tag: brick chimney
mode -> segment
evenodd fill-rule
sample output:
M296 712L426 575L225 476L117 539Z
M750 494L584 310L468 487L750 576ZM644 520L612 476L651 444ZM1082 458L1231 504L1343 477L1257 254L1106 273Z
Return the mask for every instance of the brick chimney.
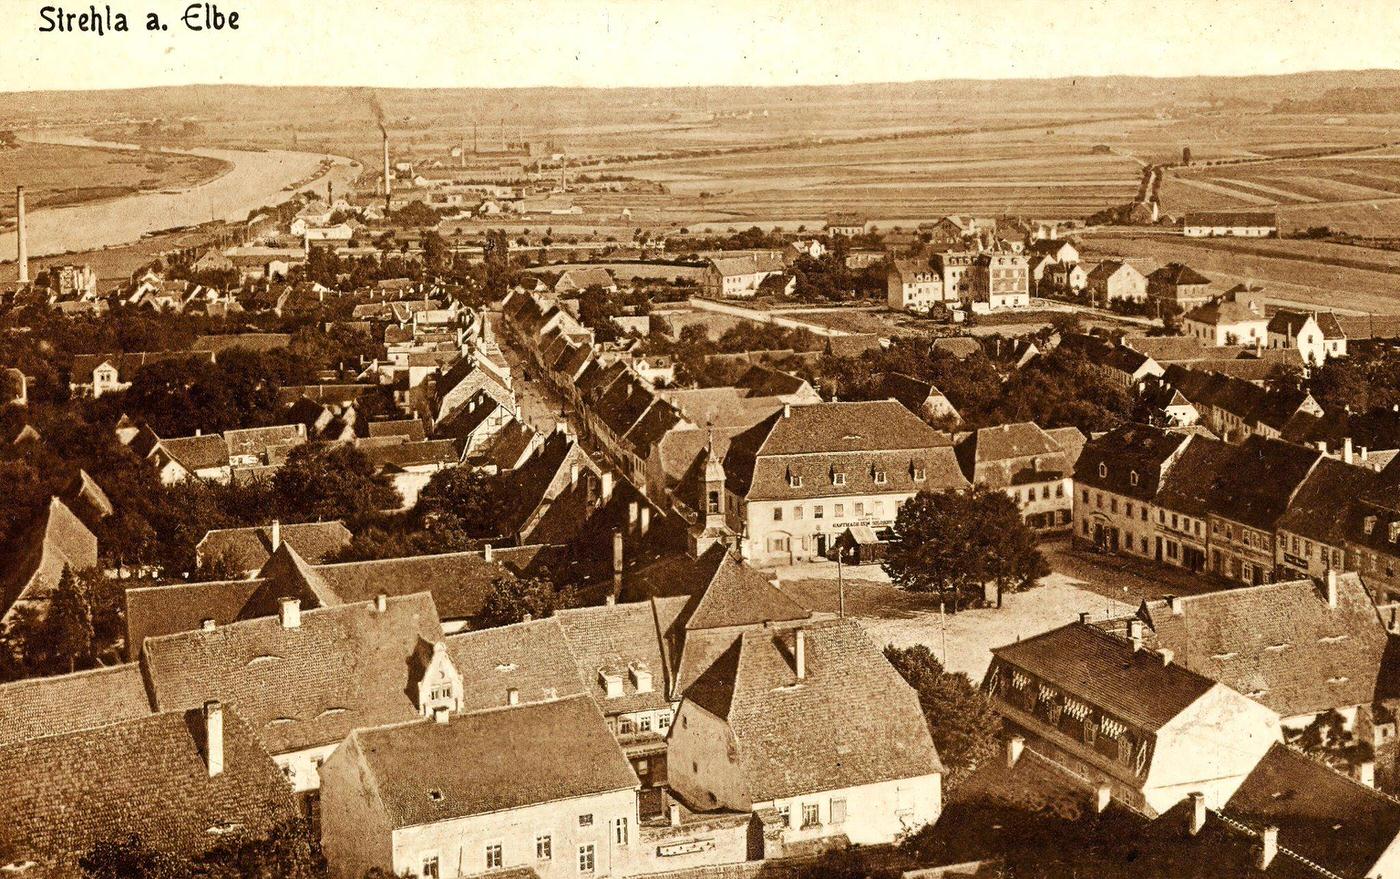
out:
M519 704L519 693L518 689L513 687L507 689L506 697L507 705L514 706Z
M494 559L494 551L492 546L489 542L483 545L483 560L487 562L492 562Z
M1256 866L1261 871L1268 869L1278 852L1278 827L1270 825L1264 828L1260 835L1260 848L1258 852Z
M387 595L384 593L377 593L374 599L374 609L378 612L385 612L387 609Z
M1348 436L1343 439L1343 462L1347 464L1353 464L1354 462L1352 437Z
M279 620L282 627L286 629L297 629L300 625L300 599L288 597L281 597L279 601Z
M1143 648L1143 625L1142 621L1136 618L1131 618L1127 624L1127 635L1132 649L1135 653Z
M1188 795L1189 809L1189 817L1188 831L1193 836L1197 835L1204 826L1207 815L1205 796L1200 792L1194 792Z
M271 526L271 548L273 552L277 551L281 544L281 537L280 520L274 519Z
M795 630L795 645L794 649L796 678L802 681L806 676L806 637L804 629L800 627Z
M1174 595L1167 595L1165 598L1169 611L1174 615L1180 615L1183 611L1183 606L1178 596Z
M1326 571L1325 578L1325 599L1327 604L1330 609L1336 609L1338 602L1338 575L1336 570L1330 568Z
M204 747L208 774L211 778L220 775L224 770L224 749L223 716L221 703L215 699L204 703L203 714L205 738Z

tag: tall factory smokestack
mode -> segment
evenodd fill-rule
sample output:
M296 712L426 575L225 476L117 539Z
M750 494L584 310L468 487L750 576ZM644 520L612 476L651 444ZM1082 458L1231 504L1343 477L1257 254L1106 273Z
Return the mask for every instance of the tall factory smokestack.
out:
M28 265L27 234L25 195L24 186L18 186L16 192L17 230L17 252L18 280L21 285L29 282Z
M386 129L383 132L383 162L384 190L383 194L387 197L392 194L389 140Z

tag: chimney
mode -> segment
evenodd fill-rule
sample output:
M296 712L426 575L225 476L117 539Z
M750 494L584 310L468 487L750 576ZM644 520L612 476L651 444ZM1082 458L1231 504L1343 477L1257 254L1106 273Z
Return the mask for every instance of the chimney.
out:
M1344 438L1343 445L1343 462L1347 464L1353 464L1353 447L1352 438L1349 436Z
M224 767L224 745L222 705L218 700L204 702L203 712L205 739L205 752L208 774L211 778L222 774Z
M628 507L628 522L629 526L634 526L637 524L639 515L639 506L638 502L634 500L629 502Z
M1260 848L1256 865L1257 869L1263 871L1268 869L1278 852L1278 827L1270 825L1264 828L1260 835Z
M494 559L494 551L492 546L489 542L483 545L483 560L487 562L492 562Z
M784 402L782 411L784 419L791 416L791 404Z
M205 631L213 631L216 627L216 622L214 619L206 618L201 621L201 628Z
M621 530L614 529L613 534L613 586L611 598L615 601L620 594L622 586L623 564L623 536Z
M1193 836L1198 834L1204 826L1207 814L1205 796L1200 792L1194 792L1188 795L1190 809L1188 831Z
M445 725L449 722L450 712L448 708L444 706L436 706L433 711L433 718L436 723Z
M601 498L604 503L608 502L611 498L614 486L614 478L613 473L609 470L604 469L601 478Z
M202 436L202 428L196 428L195 431L195 436L197 437Z
M29 281L28 267L27 226L25 191L23 186L18 186L16 192L16 201L17 223L16 233L17 237L17 250L18 282L24 285Z
M579 475L579 467L576 461L570 464L570 486L577 486Z
M1369 787L1375 788L1375 762L1373 759L1361 762L1357 768L1357 780L1361 783Z
M1169 611L1174 615L1181 615L1184 608L1178 596L1174 595L1167 595L1165 598Z
M1164 667L1171 665L1174 660L1174 651L1167 648L1159 648L1157 651L1161 662Z
M671 827L678 827L681 823L681 812L680 805L676 803L671 803L669 807L669 822Z
M377 593L374 599L374 609L378 612L385 612L387 609L387 595L384 593Z
M1109 806L1111 802L1111 786L1106 782L1101 782L1095 787L1093 806L1096 814L1102 814Z
M1013 735L1006 740L1005 749L1005 758L1007 767L1013 767L1018 763L1025 746L1025 740L1024 736L1018 735Z
M1338 601L1338 576L1336 570L1330 568L1326 571L1325 580L1325 597L1327 604L1330 609L1336 609Z
M1359 461L1363 463L1367 462L1368 458L1368 448L1363 446L1359 450Z
M280 520L274 519L271 526L271 548L274 553L277 551L281 544Z
M647 534L650 524L651 512L649 504L642 503L640 510L640 534L643 535Z
M514 706L519 704L519 692L517 688L512 687L507 689L506 697L507 705Z
M1317 449L1324 454L1326 454L1328 450L1328 443L1324 440L1319 440L1316 444Z
M1143 646L1143 626L1142 621L1136 618L1131 618L1127 624L1127 629L1128 639L1134 652L1141 650Z
M300 599L288 597L281 597L279 601L279 618L281 626L286 629L295 629L300 627Z
M384 179L383 194L388 198L392 193L389 139L387 131L383 131L383 171Z
M1078 615L1078 620L1080 625L1087 625L1089 616L1089 612L1080 612Z
M799 627L795 632L795 656L796 676L799 681L805 679L806 673L805 663L806 645L806 638L804 629Z

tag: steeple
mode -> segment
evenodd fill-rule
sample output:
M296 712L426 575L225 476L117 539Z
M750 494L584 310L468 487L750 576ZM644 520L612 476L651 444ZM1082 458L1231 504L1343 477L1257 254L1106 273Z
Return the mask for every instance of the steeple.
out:
M713 431L711 427L706 445L695 465L698 478L694 483L697 495L692 500L698 515L690 530L690 549L692 557L698 557L716 543L732 544L734 535L726 523L725 472L723 466L723 457L715 452Z

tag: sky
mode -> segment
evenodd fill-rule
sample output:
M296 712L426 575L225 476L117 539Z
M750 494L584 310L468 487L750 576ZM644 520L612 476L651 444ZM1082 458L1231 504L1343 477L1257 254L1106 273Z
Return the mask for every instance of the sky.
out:
M628 86L845 84L956 78L983 79L1131 74L1156 76L1265 74L1400 66L1400 5L1392 0L1210 0L728 0L224 0L214 6L240 15L239 30L193 33L178 22L188 0L114 0L94 6L127 14L131 33L40 33L43 6L86 12L91 4L50 0L0 0L0 91L107 88L204 83L401 87ZM146 13L158 13L170 30L146 32Z

